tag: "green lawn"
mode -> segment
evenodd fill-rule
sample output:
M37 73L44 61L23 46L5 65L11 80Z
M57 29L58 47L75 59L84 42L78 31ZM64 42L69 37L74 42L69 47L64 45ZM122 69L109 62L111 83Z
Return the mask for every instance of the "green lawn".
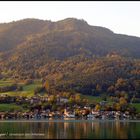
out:
M30 97L34 95L34 91L36 87L40 87L41 85L41 81L40 80L36 80L36 82L35 80L33 84L25 85L23 84L25 83L17 83L23 86L23 91L12 91L1 93L0 94L6 94L10 96L25 96ZM4 86L13 84L14 82L15 81L7 80L0 80L0 86Z
M34 83L32 84L23 86L23 91L32 91L30 92L34 91L35 88L41 86L41 84L39 83Z
M136 108L139 113L140 111L140 103L135 103L131 104L131 105Z
M89 99L87 100L91 103L98 103L104 100L102 98L101 96L97 96L83 95L81 93L81 98L84 99ZM109 97L107 97L107 99L108 105L112 105L113 103Z
M0 104L0 112L11 111L23 111L23 108L20 106L18 106L14 104Z
M12 80L0 80L0 87L4 86L8 86L14 83L13 82Z
M95 102L99 102L102 101L101 97L94 96L86 95L81 95L81 98L84 99L89 99L87 100L91 103Z
M23 91L21 92L22 96L26 96L30 97L34 95L34 91L36 87L41 87L42 85L40 81L36 81L32 84L28 85L24 85L23 87Z
M22 91L8 91L10 92L0 93L3 95L15 96L19 96L30 97L34 95L34 92L30 92Z

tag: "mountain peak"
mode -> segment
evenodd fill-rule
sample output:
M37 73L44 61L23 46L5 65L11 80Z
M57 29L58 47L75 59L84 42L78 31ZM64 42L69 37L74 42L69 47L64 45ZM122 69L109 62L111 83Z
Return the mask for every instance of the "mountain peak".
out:
M55 22L56 23L58 28L62 28L68 30L66 29L71 30L76 30L74 29L78 30L82 30L86 28L90 28L89 27L88 23L84 20L82 19L71 18L68 18Z
M68 23L72 22L79 23L83 23L88 24L84 19L80 19L74 18L70 17L72 18L66 18L62 20L58 21L59 22L70 22Z

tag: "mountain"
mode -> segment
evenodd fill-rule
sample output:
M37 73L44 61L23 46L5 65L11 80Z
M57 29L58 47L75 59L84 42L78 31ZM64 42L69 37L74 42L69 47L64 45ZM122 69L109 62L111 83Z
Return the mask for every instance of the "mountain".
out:
M124 35L116 34L114 33L110 30L106 28L88 25L89 24L85 21L72 18L68 18L63 20L56 22L47 21L35 19L26 19L14 22L4 24L0 24L0 52L7 51L11 50L11 49L26 48L26 49L33 48L33 44L38 43L37 45L41 44L42 46L46 45L45 48L49 48L50 44L52 46L51 49L53 49L53 47L60 46L59 48L65 49L66 47L75 49L76 53L81 53L82 48L83 52L99 55L105 55L110 52L115 51L123 55L133 57L139 57L140 46L139 48L140 40L140 38ZM57 57L62 57L58 55ZM54 42L54 44L51 43Z
M66 19L54 22L48 20L28 19L21 20L8 23L4 23L0 24L0 73L1 77L9 77L18 79L37 78L44 78L54 82L57 89L69 89L71 88L86 93L92 89L99 84L103 87L107 86L108 87L116 83L119 78L126 79L133 82L140 79L140 38L132 36L117 34L107 28L89 25L86 21L73 18L68 18Z

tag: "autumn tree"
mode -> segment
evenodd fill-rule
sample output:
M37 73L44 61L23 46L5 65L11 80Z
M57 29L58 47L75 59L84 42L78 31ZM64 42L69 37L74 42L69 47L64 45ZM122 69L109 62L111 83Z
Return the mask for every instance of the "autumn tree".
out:
M45 88L47 92L48 92L50 88L49 83L49 81L46 81L44 85Z
M123 97L122 96L119 100L120 105L126 105L127 104L127 100Z
M96 104L95 109L95 111L100 111L101 107L100 104Z
M116 111L120 111L121 107L119 103L115 103L115 107L114 105Z
M108 87L107 92L112 93L113 93L115 89L113 85L112 85Z
M98 83L96 86L96 91L99 95L100 92L101 94L102 88Z
M80 94L76 94L75 96L75 100L76 102L80 102L81 101L81 97Z
M123 90L127 91L128 89L128 81L126 79L120 78L119 78L116 83L115 86L116 89L122 91Z

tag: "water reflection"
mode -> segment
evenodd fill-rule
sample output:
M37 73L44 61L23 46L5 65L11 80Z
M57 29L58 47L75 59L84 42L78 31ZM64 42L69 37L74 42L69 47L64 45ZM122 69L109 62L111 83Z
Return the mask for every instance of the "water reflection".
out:
M94 138L98 139L111 138L115 139L117 138L121 139L136 138L140 138L140 134L139 132L140 126L140 122L126 122L112 121L108 122L102 121L87 121L89 122L77 121L56 122L50 121L52 122L0 122L0 134L3 134L9 132L9 136L0 136L0 138L5 138L3 137L10 138L30 138L35 139L39 138L54 139L65 139L69 138L73 139L86 138ZM18 136L12 137L14 136L10 136L10 134L27 134L25 133L32 134L43 134L42 136L36 135L31 135L25 136L27 135Z

